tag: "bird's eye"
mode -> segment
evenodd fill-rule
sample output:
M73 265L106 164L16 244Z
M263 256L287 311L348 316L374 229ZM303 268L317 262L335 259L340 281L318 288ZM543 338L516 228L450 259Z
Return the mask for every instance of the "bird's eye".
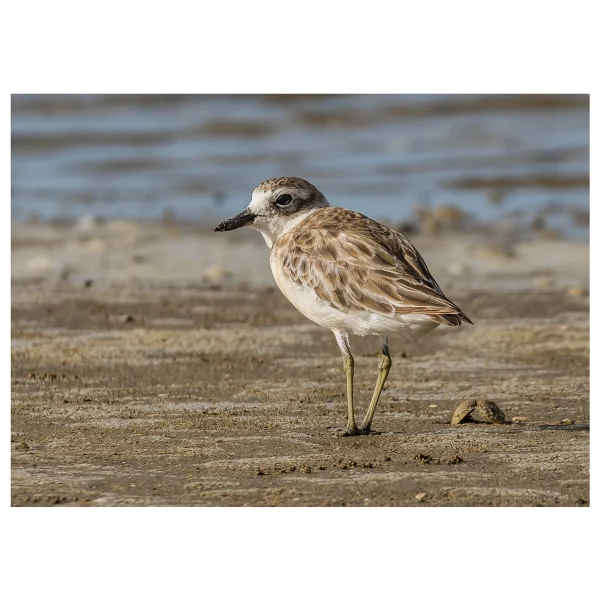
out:
M289 194L282 194L277 198L276 203L279 206L285 206L289 205L292 201L293 199L291 195Z

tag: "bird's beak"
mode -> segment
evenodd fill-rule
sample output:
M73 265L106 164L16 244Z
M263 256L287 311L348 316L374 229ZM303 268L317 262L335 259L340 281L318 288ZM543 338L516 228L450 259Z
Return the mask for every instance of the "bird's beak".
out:
M214 227L213 231L217 232L234 230L245 226L253 222L256 216L248 208L232 218L226 220Z

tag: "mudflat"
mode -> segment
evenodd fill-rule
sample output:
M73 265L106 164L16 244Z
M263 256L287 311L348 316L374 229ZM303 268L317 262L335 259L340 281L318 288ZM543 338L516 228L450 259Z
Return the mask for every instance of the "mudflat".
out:
M12 506L68 505L87 506L584 506L589 505L589 246L585 243L544 237L495 246L485 234L412 237L444 291L475 321L475 327L439 328L417 342L391 338L393 366L372 426L378 435L340 438L346 419L345 379L333 334L305 319L279 292L270 278L267 250L253 231L228 240L190 226L108 222L71 224L21 224L12 228ZM378 338L353 338L357 416L362 418L377 378ZM451 426L452 412L461 401L485 398L498 404L511 422L491 425L475 412L475 423Z

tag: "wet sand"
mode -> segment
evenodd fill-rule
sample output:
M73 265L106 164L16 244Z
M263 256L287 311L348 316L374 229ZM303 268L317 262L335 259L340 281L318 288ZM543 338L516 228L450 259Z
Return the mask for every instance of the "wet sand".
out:
M307 321L279 294L270 277L266 247L253 231L227 237L183 225L81 222L75 225L23 224L13 225L12 285L12 504L16 506L64 505L93 506L191 505L196 506L585 506L589 504L589 245L545 237L507 244L494 244L486 234L453 234L412 236L444 290L475 321L475 327L440 328L419 341L390 340L394 364L374 420L375 436L339 437L346 420L345 381L338 349L330 332ZM378 360L377 338L354 339L357 414L362 418L376 380ZM497 402L512 422L498 426L481 422L450 426L451 414L462 400L482 398Z

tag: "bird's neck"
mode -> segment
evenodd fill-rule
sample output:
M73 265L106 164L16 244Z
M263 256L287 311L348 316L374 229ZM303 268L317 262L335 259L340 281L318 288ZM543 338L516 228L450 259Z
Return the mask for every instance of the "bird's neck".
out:
M322 207L316 207L286 219L282 219L275 221L271 221L268 223L256 223L250 226L252 227L261 233L268 247L271 248L280 237L286 234L311 215L312 215L315 210L318 210Z

